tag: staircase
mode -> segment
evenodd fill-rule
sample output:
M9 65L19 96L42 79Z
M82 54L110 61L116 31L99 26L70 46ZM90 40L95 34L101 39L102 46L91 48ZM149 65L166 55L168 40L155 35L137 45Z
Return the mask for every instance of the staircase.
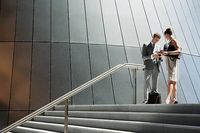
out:
M139 105L69 105L69 133L131 133L135 132L164 133L200 133L200 105L189 105L184 104L176 105L146 105L143 104ZM46 111L41 115L34 118L30 121L25 122L23 125L19 126L12 131L12 133L59 133L64 131L64 105L58 105L51 111Z
M80 86L67 93L44 106L21 119L1 130L0 133L67 133L132 133L136 132L159 133L200 133L200 105L198 104L188 105L190 104L170 105L147 105L143 104L119 105L68 105L69 99L81 92L85 90L96 83L117 72L122 69L128 68L134 72L136 78L137 70L143 70L144 66L140 64L128 63L123 63L125 64L120 64L114 67L94 78ZM136 84L135 86L135 92L136 90ZM135 100L137 97L135 94ZM135 78L135 83L137 83ZM65 105L60 104L64 103Z

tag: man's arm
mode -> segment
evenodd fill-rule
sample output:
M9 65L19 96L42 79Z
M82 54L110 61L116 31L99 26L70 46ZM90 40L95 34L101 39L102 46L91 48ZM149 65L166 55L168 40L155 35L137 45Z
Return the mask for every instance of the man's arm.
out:
M142 56L143 60L147 60L152 59L151 56L152 55L147 55L147 45L145 44L143 44L142 51Z

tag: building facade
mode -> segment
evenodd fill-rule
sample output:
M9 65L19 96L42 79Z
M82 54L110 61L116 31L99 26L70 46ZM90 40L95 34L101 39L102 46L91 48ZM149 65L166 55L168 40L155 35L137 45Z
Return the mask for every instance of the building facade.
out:
M200 2L197 0L13 0L1 0L0 21L0 129L55 99L109 69L121 63L143 63L141 55L141 46L151 40L151 35L155 32L162 34L165 28L172 27L174 31L174 35L182 46L183 52L179 65L178 100L181 103L199 103L200 93L200 13ZM71 103L74 104L130 104L135 103L135 84L134 80L135 76L128 70L123 70L94 85L85 91L72 98ZM167 76L165 62L163 62L159 81L159 91L162 95L162 102L164 102L167 94ZM143 71L139 71L137 75L137 103L141 103L143 96ZM163 36L163 34L159 45L163 46L166 42Z

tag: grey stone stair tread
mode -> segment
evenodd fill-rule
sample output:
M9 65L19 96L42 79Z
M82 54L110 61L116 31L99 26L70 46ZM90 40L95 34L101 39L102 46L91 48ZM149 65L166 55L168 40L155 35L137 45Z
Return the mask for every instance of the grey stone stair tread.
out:
M39 129L52 131L57 132L63 132L64 130L64 124L50 123L40 122L32 121L28 121L26 122L22 125L22 126L26 127Z
M192 132L197 133L195 132L200 132L200 127L196 126L177 125L168 124L158 123L145 122L131 121L124 121L114 120L96 119L77 118L69 118L69 121L70 125L83 126L97 128L103 128L115 130L121 130L137 132L168 132L166 133L175 132L181 132L188 133ZM62 124L53 124L51 123L37 122L30 121L23 124L25 126L47 130L61 132L63 131L64 125Z
M176 132L180 132L189 133L194 132L192 133L200 132L200 127L198 126L193 126L181 125L171 124L155 123L147 122L129 121L110 120L100 119L96 119L70 118L70 124L74 125L85 126L102 128L102 127L104 128L118 130L122 130L138 132L164 132L168 133L172 132L172 133Z
M117 105L110 104L112 105L107 104L109 105L70 105L69 108L70 111L111 111L128 112L158 112L175 113L183 113L196 114L200 114L200 104L179 104L175 105L157 104L146 104L148 105L140 104L124 104L120 105L116 104ZM64 105L57 105L56 107L55 105L55 110L64 110Z
M69 117L89 118L103 119L120 120L142 121L146 122L165 123L172 124L189 125L193 125L200 126L200 115L198 114L178 114L172 113L174 114L166 113L157 113L139 112L106 112L88 111L69 111ZM47 111L46 113L45 111L45 116L56 116L59 117L54 120L56 121L60 117L64 117L64 111ZM38 118L45 118L47 117L39 116L35 118L37 119ZM53 122L52 119L51 121Z
M63 124L64 122L64 117L48 116L38 116L34 118L33 121L40 122L54 123L57 124Z
M100 105L69 105L69 129L70 133L104 133L113 131L113 133L121 132L139 132L172 133L176 132L187 133L193 133L200 132L200 104L180 104L176 105L156 104L147 105L143 104L135 104L109 105ZM28 121L11 132L20 131L30 133L52 133L63 132L64 128L64 105L58 105L51 111L46 111L42 114L40 116L36 116L32 121Z
M18 126L20 127L16 127L13 131L13 133L60 133L58 132L54 132L45 130L37 129L30 128L26 127Z
M69 133L135 133L133 132L126 131L116 130L106 129L102 128L98 128L83 126L69 125ZM51 130L56 130L58 132L63 132L64 130L64 125L62 124L53 124L49 123L39 122L28 121L27 123L22 126L26 126L30 128L37 128L37 130L41 130L39 129L44 128L47 130L48 130L47 127ZM56 132L52 132L53 133L57 133ZM49 131L49 133L51 133L51 132Z
M69 132L72 133L134 133L136 132L122 131L118 130L114 130L99 128L85 127L79 126L69 125Z

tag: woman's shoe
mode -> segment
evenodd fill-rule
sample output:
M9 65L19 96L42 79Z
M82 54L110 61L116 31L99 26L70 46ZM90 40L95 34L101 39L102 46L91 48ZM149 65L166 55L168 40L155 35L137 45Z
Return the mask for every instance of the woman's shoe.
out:
M170 97L168 96L165 102L167 103L165 104L173 104L174 101L172 99L170 95Z
M178 101L174 101L174 104L178 104Z
M166 101L165 102L166 104L170 104L170 100L171 102L170 97L167 97Z
M166 100L165 104L170 104L170 101L168 100Z

